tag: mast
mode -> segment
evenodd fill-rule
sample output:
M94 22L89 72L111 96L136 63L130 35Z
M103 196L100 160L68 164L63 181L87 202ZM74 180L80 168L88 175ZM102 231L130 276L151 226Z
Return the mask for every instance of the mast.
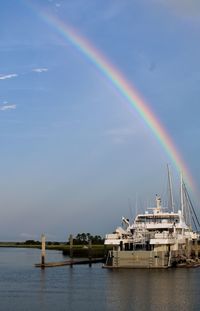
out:
M184 206L185 220L186 224L190 227L190 229L192 228L191 217L190 209L189 207L189 203L187 195L187 191L186 186L184 182L184 179L183 182L183 198Z
M168 177L169 189L170 205L172 211L174 212L174 202L173 197L172 186L172 182L170 169L168 163L167 165Z
M181 208L182 214L184 217L184 207L183 192L183 180L182 171L181 173L181 190L180 188L181 192L181 195L180 193L181 197Z

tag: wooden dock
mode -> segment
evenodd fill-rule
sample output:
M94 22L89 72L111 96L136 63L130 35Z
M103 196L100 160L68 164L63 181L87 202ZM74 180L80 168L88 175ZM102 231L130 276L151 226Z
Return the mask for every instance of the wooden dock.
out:
M91 266L92 264L101 263L102 263L106 260L103 258L98 258L94 259L90 259L92 260L86 259L77 259L69 260L58 262L48 262L35 264L35 267L40 268L57 267L61 266L65 266L82 265L87 264Z
M65 261L51 262L46 262L45 258L46 256L46 249L45 236L46 235L42 234L41 239L41 263L39 263L35 264L35 267L44 269L45 268L51 267L68 266L72 267L75 265L84 265L88 264L91 268L92 264L100 263L104 263L105 262L105 258L104 257L96 258L92 258L92 243L93 242L89 241L88 250L88 258L81 259L77 258L74 258L73 253L74 249L73 248L73 237L71 234L69 238L70 252L70 259Z

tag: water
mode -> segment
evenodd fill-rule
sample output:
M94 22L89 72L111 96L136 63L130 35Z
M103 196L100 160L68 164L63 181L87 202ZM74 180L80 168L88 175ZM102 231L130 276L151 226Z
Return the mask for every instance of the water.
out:
M101 268L101 264L92 265L92 268L82 265L71 268L67 266L53 268L49 268L44 271L34 267L34 263L40 262L40 251L35 249L28 249L0 248L0 311L31 311L35 310L46 311L101 311L105 310L122 311L136 310L141 311L146 310L150 311L165 310L200 310L200 268L188 269L150 270L119 270L113 271ZM47 254L48 261L56 261L63 260L62 252L48 251Z

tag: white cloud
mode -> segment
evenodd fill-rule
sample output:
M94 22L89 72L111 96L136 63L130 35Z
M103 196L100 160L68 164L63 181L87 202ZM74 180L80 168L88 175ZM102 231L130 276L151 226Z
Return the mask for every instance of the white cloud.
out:
M4 106L0 106L0 111L13 110L17 109L16 108L16 104L9 105L7 104L2 105Z
M0 75L0 80L3 80L13 78L19 76L16 74L9 74L7 75Z
M49 70L47 68L36 68L31 71L39 73L46 72Z

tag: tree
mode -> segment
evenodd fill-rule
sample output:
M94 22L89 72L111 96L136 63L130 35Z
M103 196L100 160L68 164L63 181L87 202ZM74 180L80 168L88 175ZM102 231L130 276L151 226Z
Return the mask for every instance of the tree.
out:
M90 233L78 233L75 238L74 240L74 244L79 245L84 245L88 244L90 240L91 240L93 244L102 244L104 243L104 239L99 235L92 236Z

